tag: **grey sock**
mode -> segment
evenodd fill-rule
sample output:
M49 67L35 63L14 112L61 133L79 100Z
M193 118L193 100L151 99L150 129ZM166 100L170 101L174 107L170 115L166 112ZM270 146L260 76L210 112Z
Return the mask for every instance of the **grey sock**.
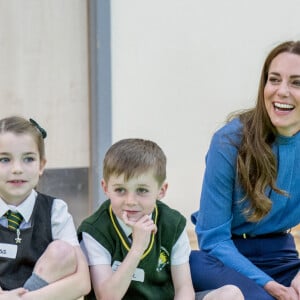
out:
M33 291L41 288L49 284L43 279L34 273L32 273L32 275L28 278L23 287L28 290L31 291Z

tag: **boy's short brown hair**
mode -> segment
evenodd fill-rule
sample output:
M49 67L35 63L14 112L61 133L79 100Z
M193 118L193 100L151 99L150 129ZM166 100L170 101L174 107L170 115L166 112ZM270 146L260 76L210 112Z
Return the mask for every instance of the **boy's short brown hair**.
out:
M153 169L155 178L160 186L166 178L166 156L160 147L153 141L134 138L124 139L117 142L110 147L105 156L103 164L103 178L107 183L111 175L119 176L123 174L126 181L135 176L140 175L150 169Z

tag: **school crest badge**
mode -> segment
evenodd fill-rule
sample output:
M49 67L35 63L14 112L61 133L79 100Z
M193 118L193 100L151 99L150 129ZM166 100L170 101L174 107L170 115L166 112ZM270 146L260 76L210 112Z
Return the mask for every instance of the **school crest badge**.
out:
M158 272L162 271L163 268L170 263L169 253L165 248L161 246L160 251L159 259L158 260L158 264L156 269Z

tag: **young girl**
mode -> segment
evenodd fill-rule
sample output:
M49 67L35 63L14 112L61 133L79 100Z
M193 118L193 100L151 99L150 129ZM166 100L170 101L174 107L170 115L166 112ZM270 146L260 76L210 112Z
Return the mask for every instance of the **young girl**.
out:
M66 203L61 200L36 192L35 188L44 170L46 162L44 146L44 140L47 132L33 120L27 120L20 117L8 117L0 121L0 299L7 294L13 296L9 299L76 299L88 293L90 289L90 282L87 264L79 246L75 228L72 217L68 212ZM21 286L26 289L18 290ZM11 291L16 289L16 293Z

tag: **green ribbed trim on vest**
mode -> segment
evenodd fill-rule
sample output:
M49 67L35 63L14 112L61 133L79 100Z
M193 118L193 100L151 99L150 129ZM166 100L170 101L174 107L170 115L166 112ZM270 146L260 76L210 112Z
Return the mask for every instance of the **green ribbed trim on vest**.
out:
M171 251L174 245L185 228L186 220L179 212L169 207L160 201L157 201L158 214L157 225L158 230L155 236L154 246L148 255L140 261L138 268L145 270L145 277L144 282L132 281L126 294L122 299L153 299L154 294L156 299L163 299L165 300L174 298L174 290L171 277L170 264ZM82 222L78 229L79 239L82 240L81 233L84 232L88 233L110 252L112 259L112 263L116 261L122 262L127 254L127 251L117 234L115 229L112 224L109 213L110 200L106 200L96 212ZM86 299L96 299L92 293L84 298ZM120 231L127 241L125 234L119 226Z

